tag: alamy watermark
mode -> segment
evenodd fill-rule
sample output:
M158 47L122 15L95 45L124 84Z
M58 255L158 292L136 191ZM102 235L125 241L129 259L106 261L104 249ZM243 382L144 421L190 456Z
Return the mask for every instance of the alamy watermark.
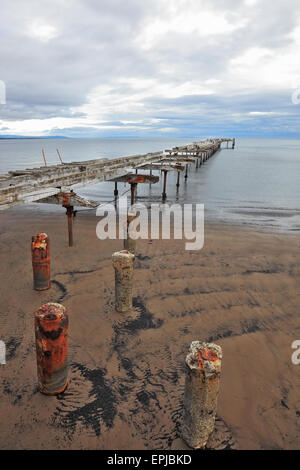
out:
M4 342L5 341L0 340L0 364L6 364L6 346Z
M4 81L0 80L0 104L6 104L6 86Z
M300 363L300 340L295 340L291 345L292 349L295 349L291 357L291 360L294 365L299 365Z
M96 229L97 237L102 240L109 239L126 239L129 232L131 239L135 240L140 239L162 239L169 240L172 238L189 240L185 244L185 250L199 250L203 248L204 242L204 204L175 204L171 205L154 203L149 208L141 202L128 207L127 196L121 196L118 200L118 207L116 211L115 205L109 204L97 208L96 215L103 218L98 222ZM127 218L129 213L135 217L129 224L127 229ZM173 225L173 234L171 229ZM172 224L171 214L173 219Z

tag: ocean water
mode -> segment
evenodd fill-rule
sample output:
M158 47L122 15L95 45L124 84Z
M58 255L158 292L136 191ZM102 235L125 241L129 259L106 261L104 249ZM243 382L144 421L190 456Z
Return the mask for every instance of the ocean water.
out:
M234 150L226 148L224 143L223 148L198 169L194 165L190 165L188 178L185 183L183 172L180 178L180 187L178 192L176 186L176 172L169 172L167 182L167 203L203 203L205 207L205 219L231 224L247 225L270 231L300 231L300 140L258 139L236 139L236 146ZM38 139L0 140L0 174L10 170L43 166L42 147L45 151L48 165L60 163L55 149L58 148L65 162L86 160L104 157L109 159L136 154L162 150L178 145L183 145L201 139L155 138L151 139ZM85 197L102 202L110 202L113 198L114 183L105 182L91 185L78 189L77 193ZM138 184L138 201L148 205L161 201L162 183L161 178L158 184ZM63 208L42 204L30 204L24 210L55 211ZM129 189L128 185L119 182L118 187L120 195ZM158 176L160 172L152 172Z

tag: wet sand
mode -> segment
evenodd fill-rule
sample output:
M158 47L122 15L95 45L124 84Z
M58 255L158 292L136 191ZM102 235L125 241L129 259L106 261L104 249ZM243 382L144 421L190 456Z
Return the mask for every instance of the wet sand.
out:
M291 343L300 337L299 305L300 245L299 235L265 234L242 228L210 224L205 227L205 246L200 252L184 251L184 241L139 241L134 276L134 307L131 313L121 314L114 310L114 275L111 259L112 252L122 248L122 241L99 241L95 232L97 219L93 213L80 213L75 220L74 233L75 247L67 248L66 215L54 215L13 209L0 213L0 258L1 274L0 339L7 343L7 364L0 366L0 449L186 449L180 435L184 386L184 360L191 340L213 341L222 346L224 354L216 431L209 444L210 448L271 449L300 449L300 401L299 397L300 367L291 363ZM38 391L34 340L33 313L38 307L48 301L62 302L66 307L70 318L70 383L66 393L57 397L42 396ZM31 235L44 230L51 239L51 254L52 288L40 293L33 290L30 245Z

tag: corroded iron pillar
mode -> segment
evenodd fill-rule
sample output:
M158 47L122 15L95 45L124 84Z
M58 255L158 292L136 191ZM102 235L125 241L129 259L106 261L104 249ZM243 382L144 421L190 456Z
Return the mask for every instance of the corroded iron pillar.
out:
M163 170L164 177L163 180L163 185L162 200L165 201L167 196L166 194L166 190L167 176L168 171L167 170Z
M188 177L188 162L186 165L185 178L186 180Z
M131 207L134 204L136 192L137 187L137 183L130 183L131 187Z
M73 206L68 206L67 208L66 206L66 211L68 222L68 233L69 247L72 247L73 245L73 216L74 210Z
M184 402L184 416L183 421L182 436L186 443L192 448L203 448L206 444L210 435L214 429L217 406L222 356L222 351L221 347L215 344L195 341L190 344L190 350L186 358L186 376Z
M37 366L38 383L40 392L47 395L56 395L62 393L67 388L68 382L68 366L67 362L68 344L68 316L65 307L56 303L48 303L41 306L35 313L34 321L36 346Z
M132 289L133 269L133 265L134 255L126 250L113 253L112 258L113 266L115 270L115 307L118 312L126 312L132 308Z
M115 182L114 195L115 202L117 200L118 196L118 189L117 182Z
M130 237L130 232L131 232L130 228L130 224L136 217L136 213L132 213L128 212L127 217L126 234L126 238L124 238L124 250L126 250L135 255L136 253L136 240Z
M50 276L50 248L49 239L46 233L38 233L32 237L31 251L32 253L33 279L33 283L34 289L39 291L49 289L51 285Z

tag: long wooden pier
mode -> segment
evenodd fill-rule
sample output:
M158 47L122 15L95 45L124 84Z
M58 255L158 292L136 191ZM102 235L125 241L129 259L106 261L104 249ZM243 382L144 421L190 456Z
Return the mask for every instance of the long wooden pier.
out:
M187 146L177 147L163 151L112 159L99 159L68 163L62 163L58 165L22 170L10 171L6 174L0 176L0 211L18 205L31 202L42 202L60 204L66 207L71 206L79 206L96 207L99 203L81 198L74 193L73 189L97 182L110 181L118 182L118 178L123 181L133 184L145 182L150 182L151 178L146 178L146 175L138 174L138 168L142 170L144 165L157 163L153 169L159 169L159 163L166 176L166 165L170 165L170 170L183 163L187 165L194 161L197 165L202 163L220 149L223 142L232 142L232 149L235 144L235 139L229 138L220 138L196 142ZM130 179L128 173L132 168L136 170L136 182L130 173ZM157 182L157 179L153 177L153 182ZM150 177L153 171L150 167ZM125 176L128 175L128 182Z

